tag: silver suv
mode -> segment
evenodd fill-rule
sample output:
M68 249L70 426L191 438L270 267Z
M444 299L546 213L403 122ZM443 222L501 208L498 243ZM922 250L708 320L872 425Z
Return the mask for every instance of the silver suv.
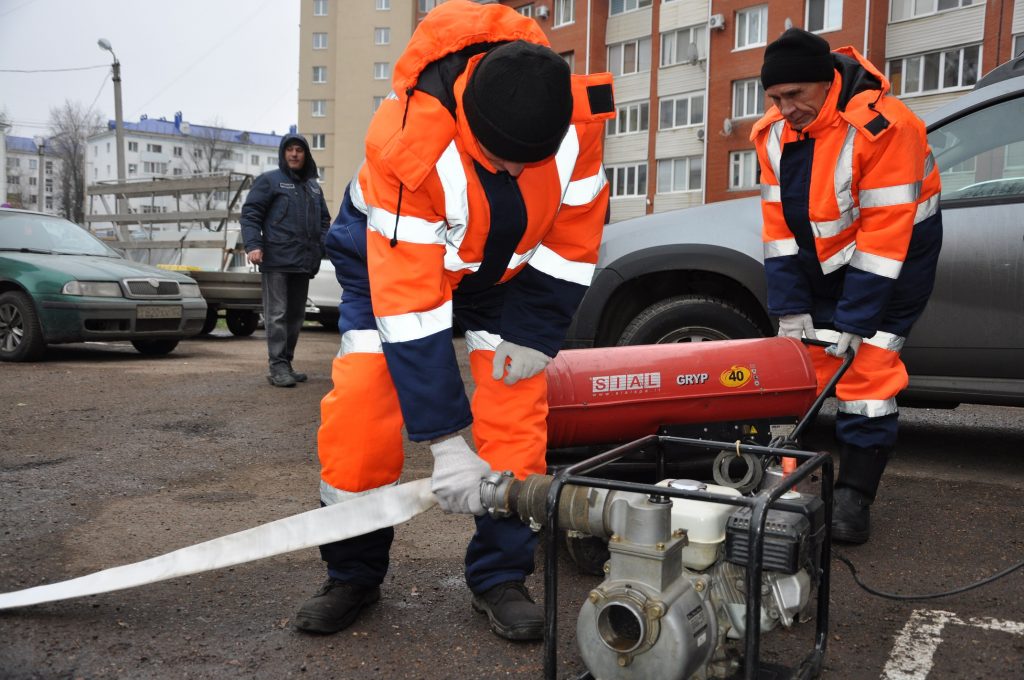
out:
M1024 59L1022 55L992 71L970 92L925 117L929 141L941 170L944 237L935 289L925 313L910 334L903 355L911 376L910 386L900 397L904 403L950 404L965 403L1024 405L1024 124ZM566 342L566 348L715 340L770 335L776 331L766 311L759 198L753 197L642 217L606 226L594 280L580 306Z

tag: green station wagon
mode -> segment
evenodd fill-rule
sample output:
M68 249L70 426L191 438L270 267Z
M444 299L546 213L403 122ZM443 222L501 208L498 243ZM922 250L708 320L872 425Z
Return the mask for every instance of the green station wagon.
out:
M181 339L200 333L206 314L206 304L194 280L184 275L133 262L72 222L52 215L0 208L0 361L28 361L40 358L49 344L91 341L128 340L142 354L161 355L171 352Z

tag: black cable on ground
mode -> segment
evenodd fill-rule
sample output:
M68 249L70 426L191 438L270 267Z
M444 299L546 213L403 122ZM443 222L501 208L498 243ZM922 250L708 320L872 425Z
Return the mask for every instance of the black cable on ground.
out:
M962 593L990 583L1024 567L1024 561L1019 562L999 572L979 581L949 591L916 595L906 595L882 592L867 585L860 580L855 566L847 557L833 550L832 557L847 565L856 584L869 593L879 597L895 600L926 600L940 598Z

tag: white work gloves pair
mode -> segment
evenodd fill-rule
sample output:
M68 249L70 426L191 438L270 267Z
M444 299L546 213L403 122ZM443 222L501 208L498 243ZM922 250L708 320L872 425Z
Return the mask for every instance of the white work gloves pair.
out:
M504 375L504 384L513 385L519 380L531 378L545 369L551 358L539 351L531 348L522 346L503 340L496 348L493 363L492 378L499 381ZM506 362L508 365L506 374Z
M812 318L810 314L793 314L780 317L778 336L798 338L804 337L811 340L817 340ZM826 353L838 357L844 357L848 349L852 349L856 353L863 340L861 336L847 332L842 332L836 344L826 347Z
M431 444L430 449L435 461L431 482L431 490L437 498L440 506L445 512L478 515L485 513L480 496L481 479L491 472L490 466L473 451L461 435L456 435L440 442Z

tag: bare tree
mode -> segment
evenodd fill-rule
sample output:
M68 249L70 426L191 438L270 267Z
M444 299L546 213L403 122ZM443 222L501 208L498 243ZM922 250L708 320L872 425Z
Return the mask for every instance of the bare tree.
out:
M232 158L233 151L230 141L230 131L224 129L218 118L201 129L192 128L189 135L192 143L182 162L188 175L213 175L227 173L233 169ZM212 210L220 200L226 200L214 192L194 193L189 201L194 210ZM205 219L202 223L204 228L211 229L213 224Z
M65 100L64 105L50 109L50 137L48 141L54 154L60 162L57 165L57 198L60 213L66 218L80 224L84 223L85 191L85 156L87 138L103 130L102 119L98 113L84 109L80 103Z

